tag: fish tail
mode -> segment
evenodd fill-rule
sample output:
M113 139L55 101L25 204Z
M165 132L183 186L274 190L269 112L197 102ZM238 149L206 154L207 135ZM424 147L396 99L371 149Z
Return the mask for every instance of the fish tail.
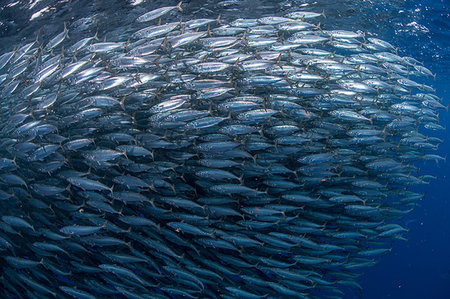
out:
M183 11L182 6L181 8L182 2L181 0L177 5L176 7L181 13Z

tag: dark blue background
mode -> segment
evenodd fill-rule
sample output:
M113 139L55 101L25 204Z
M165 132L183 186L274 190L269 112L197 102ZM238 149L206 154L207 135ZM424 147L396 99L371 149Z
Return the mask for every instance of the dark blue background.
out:
M374 298L445 299L450 298L450 166L448 162L438 164L434 162L418 163L423 173L431 174L439 178L419 189L426 192L424 200L406 219L407 225L410 229L407 242L399 241L395 242L391 253L382 257L379 264L372 268L367 270L360 281L364 289L363 298L370 299ZM438 73L435 82L432 78L429 83L436 88L438 96L442 98L444 105L450 104L450 0L428 0L426 1L410 1L404 13L399 13L398 18L404 22L413 21L428 28L428 33L412 34L408 32L394 34L396 45L401 49L401 54L414 57L421 61L434 73ZM449 137L450 119L449 115L445 110L441 112L441 123L448 131L436 135L446 141L439 148L439 155L450 158L450 146Z

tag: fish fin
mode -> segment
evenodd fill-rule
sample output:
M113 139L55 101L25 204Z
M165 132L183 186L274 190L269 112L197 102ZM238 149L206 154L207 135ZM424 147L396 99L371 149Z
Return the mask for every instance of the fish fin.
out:
M238 178L241 184L243 185L244 183L244 173Z
M282 54L280 53L277 59L277 63L280 68L283 69L283 67L281 63L281 60Z
M126 98L127 98L126 96L122 96L122 97L119 102L120 106L121 108L122 106L122 110L125 111L125 107L124 103Z
M264 134L264 127L262 124L260 128L258 131L260 135L260 136L265 137Z
M208 110L209 115L212 116L213 116L212 105L212 103L210 103Z
M322 34L323 32L323 30L321 28L321 23L319 22L316 27ZM330 35L330 42L332 39L332 35Z
M183 2L181 1L177 4L176 8L181 12L183 11L182 7L181 6Z
M284 103L280 109L280 113L283 118L285 118L284 107Z
M157 67L158 68L160 68L160 64L159 66L158 62L161 57L161 55L160 55L154 59L153 62Z

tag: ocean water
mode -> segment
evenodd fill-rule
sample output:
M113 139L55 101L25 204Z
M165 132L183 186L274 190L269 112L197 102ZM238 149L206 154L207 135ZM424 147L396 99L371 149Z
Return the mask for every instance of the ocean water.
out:
M398 242L394 244L392 253L383 257L378 265L367 270L361 281L365 289L363 298L450 298L450 258L448 254L450 247L450 212L450 167L448 162L437 165L431 163L423 165L421 169L436 176L438 178L422 189L427 194L421 203L405 220L410 230L407 242ZM393 21L385 38L396 40L395 45L402 49L402 52L424 62L437 75L436 80L430 82L436 89L437 94L448 106L450 95L450 71L449 67L450 59L450 1L407 1L400 8L403 12L398 14ZM448 156L450 152L449 130L440 134L446 141L438 148L442 156ZM441 123L449 129L450 122L449 114L444 111L441 115ZM397 29L395 23L404 25Z
M285 10L297 6L303 10L325 12L326 18L320 19L322 30L342 29L365 32L367 36L373 36L387 41L396 47L399 55L414 57L436 74L436 79L428 78L423 82L435 88L444 105L450 105L450 2L446 0L402 1L352 1L348 0L284 1L249 0L245 1L183 1L183 20L206 17L215 18L220 14L223 21L239 18L256 18L273 15L282 16ZM426 194L423 200L402 220L402 224L410 230L406 235L407 241L396 240L392 245L392 251L380 257L378 265L365 269L359 281L363 289L362 293L350 290L345 298L423 298L440 299L450 298L450 168L448 161L438 163L417 161L420 171L437 177L428 184L414 189ZM108 41L126 40L125 28L144 12L167 5L176 5L178 1L102 0L54 1L41 0L27 1L2 0L0 4L0 54L33 40L39 32L48 39L61 32L66 21L71 39L77 40L95 33ZM439 155L446 157L450 152L450 137L447 129L435 135L445 141L439 147ZM450 119L446 110L440 112L440 124L450 128ZM91 26L94 14L99 27L95 31Z

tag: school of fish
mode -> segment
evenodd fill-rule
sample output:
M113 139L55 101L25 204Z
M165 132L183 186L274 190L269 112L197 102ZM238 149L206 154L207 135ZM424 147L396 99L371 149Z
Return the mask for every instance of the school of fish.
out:
M322 29L319 22L326 22L325 14L291 8L282 15L225 22L219 18L183 20L183 3L152 10L138 17L121 40L105 41L95 35L73 41L66 23L62 32L46 40L41 36L0 55L0 266L0 286L5 298L340 298L351 292L360 292L358 276L391 249L392 241L405 239L406 229L400 221L424 196L410 187L427 183L434 177L420 173L416 162L445 160L437 152L441 140L431 135L444 129L439 123L439 112L446 108L431 86L421 83L422 77L434 77L432 72L412 57L400 57L392 44L360 32Z

